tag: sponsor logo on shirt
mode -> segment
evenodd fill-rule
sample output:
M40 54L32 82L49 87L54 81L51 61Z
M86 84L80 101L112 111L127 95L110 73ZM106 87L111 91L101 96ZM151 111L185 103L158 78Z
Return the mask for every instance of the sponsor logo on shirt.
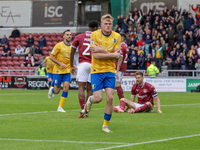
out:
M138 94L137 93L138 98L144 99L143 98L147 97L147 95L146 94L142 96L141 96Z

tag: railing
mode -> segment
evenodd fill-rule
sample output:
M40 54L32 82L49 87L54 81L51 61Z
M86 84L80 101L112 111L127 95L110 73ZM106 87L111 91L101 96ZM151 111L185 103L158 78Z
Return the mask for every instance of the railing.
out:
M131 72L129 73L134 72L140 71L144 73L142 74L145 74L146 70L135 70L127 69L126 72Z
M21 70L17 69L8 69L10 70L5 69L1 69L0 71L7 71L9 76L10 75L13 76L9 73L12 71L16 71L14 72L19 71L20 72L25 71L30 73L28 74L24 74L22 73L21 75L32 75L31 72L34 72L35 74L35 70L23 70L19 69ZM0 75L0 76L4 76L2 75L4 74ZM21 76L19 75L17 75L17 76ZM7 74L6 73L6 75L7 75ZM16 76L16 75L15 75L15 76Z
M163 70L161 73L163 78L164 75L165 77L164 73L165 75L166 73L167 77L171 76L175 77L177 76L181 76L185 77L183 76L192 77L200 77L200 70Z

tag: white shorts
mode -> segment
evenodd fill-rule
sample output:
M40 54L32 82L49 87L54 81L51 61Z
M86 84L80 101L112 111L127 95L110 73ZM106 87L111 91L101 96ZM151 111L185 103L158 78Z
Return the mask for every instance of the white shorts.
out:
M119 78L117 79L116 77L116 82L120 82L121 84L124 72L118 71L118 74Z
M91 72L90 74L91 70L91 64L86 62L84 62L79 64L78 63L77 71L77 75L76 80L79 82L90 82L91 84Z
M144 105L145 104L141 104L133 102L135 104L136 108L138 108ZM148 112L152 113L153 111L153 106L152 109Z

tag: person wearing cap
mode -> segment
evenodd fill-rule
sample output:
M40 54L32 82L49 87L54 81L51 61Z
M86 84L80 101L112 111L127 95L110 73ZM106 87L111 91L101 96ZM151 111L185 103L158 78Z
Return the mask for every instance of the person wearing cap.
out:
M151 63L149 67L148 66L146 71L149 75L149 77L155 77L159 74L159 70L155 65L155 61L151 61Z

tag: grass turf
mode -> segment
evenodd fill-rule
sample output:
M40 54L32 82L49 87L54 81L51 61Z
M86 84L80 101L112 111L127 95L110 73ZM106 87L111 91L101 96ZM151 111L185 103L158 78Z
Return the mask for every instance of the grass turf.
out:
M128 114L129 113L120 114L114 113L108 127L114 132L112 133L105 133L101 131L103 121L105 102L105 92L103 101L98 104L93 104L91 111L89 114L89 118L77 118L79 114L80 110L77 91L69 91L68 98L63 108L68 112L62 113L55 112L58 106L60 94L49 100L47 97L47 91L12 90L0 90L0 149L12 150L35 149L57 149L61 150L68 149L81 149L79 150L98 149L112 147L112 149L142 149L160 149L164 150L187 149L195 150L200 148L200 132L199 128L200 120L200 110L199 93L158 93L161 103L162 114L156 113L157 108L155 107L153 113ZM168 141L155 142L158 140L187 136L191 135L197 135L194 137L187 137L180 139L175 139ZM119 101L115 92L114 104L118 105ZM130 92L125 92L125 97L130 99ZM143 142L154 141L151 143L143 143ZM119 148L115 147L123 145L123 146ZM27 114L30 112L38 112L34 113ZM140 143L138 145L132 143Z

